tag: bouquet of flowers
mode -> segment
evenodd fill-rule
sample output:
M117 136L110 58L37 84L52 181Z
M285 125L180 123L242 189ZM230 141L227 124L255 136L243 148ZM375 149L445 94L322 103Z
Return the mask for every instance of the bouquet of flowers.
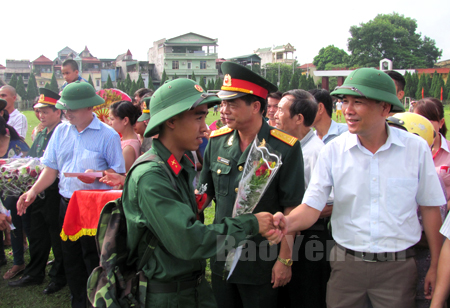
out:
M256 137L248 154L241 179L239 183L237 195L233 210L232 218L243 214L252 213L258 203L282 164L280 155L273 150L264 140L260 143ZM242 250L242 246L237 247L228 253L225 265L225 269L229 272L227 280L230 277L240 257Z
M0 173L1 193L4 198L11 196L17 197L30 189L38 178L45 166L40 162L39 158L33 158L30 157L26 158L13 158L0 160ZM38 195L43 198L42 194Z

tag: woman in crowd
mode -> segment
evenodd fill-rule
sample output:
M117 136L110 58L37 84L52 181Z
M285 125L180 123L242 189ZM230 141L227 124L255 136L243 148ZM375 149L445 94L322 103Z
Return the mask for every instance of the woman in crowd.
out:
M134 162L140 155L140 150L141 144L134 130L134 126L141 112L139 107L128 101L120 101L110 105L110 124L116 131L122 135L122 139L121 141L123 154L125 162L126 170L128 172Z
M17 213L16 204L19 197L8 197L4 199L2 197L2 203L11 213L12 222L16 229L11 231L11 241L14 259L14 264L12 268L7 271L3 277L6 280L10 279L16 276L25 269L24 252L24 243L23 230L25 227L25 232L28 233L29 224L26 224L30 217L26 216L18 216ZM0 100L0 158L8 158L20 155L25 156L29 149L23 138L19 136L15 129L7 124L9 118L9 114L4 108L3 100ZM3 237L0 237L0 265L5 265L6 261L3 244Z

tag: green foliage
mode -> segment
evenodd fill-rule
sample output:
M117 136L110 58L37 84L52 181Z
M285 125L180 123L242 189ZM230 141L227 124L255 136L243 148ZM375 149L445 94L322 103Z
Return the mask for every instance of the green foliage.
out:
M166 74L165 70L164 68L161 79L161 83L159 84L163 85L164 83L168 78Z
M445 85L444 94L444 100L450 100L450 76L447 76L447 80Z
M33 101L39 94L35 77L33 73L31 73L30 76L27 87L26 91L27 95L26 99L30 101Z
M155 90L152 79L149 73L148 79L148 83L147 87L148 89Z
M287 86L285 87L289 87L289 82L291 78L292 74L292 65L279 63L268 63L265 65L265 69L266 79L275 85L278 85L279 89L280 88L281 84L281 78L284 72L284 74L287 79L285 82Z
M302 74L301 74L299 78L298 90L299 89L308 90L308 85L306 77L306 75Z
M222 86L223 82L221 78L220 77L216 77L216 80L214 85L214 89L216 90L220 90Z
M196 78L194 70L192 73L191 80L196 81L197 81Z
M25 100L27 99L27 95L24 83L22 76L23 75L19 75L18 81L17 82L16 91L18 95L23 99L21 100Z
M53 73L52 76L50 86L50 88L48 88L54 92L59 93L59 88L57 82L55 73Z
M107 82L103 85L103 89L110 89L114 88L110 75L108 74Z
M204 79L205 79L203 75L202 77L201 75L199 84L204 90L208 88L206 87Z
M393 61L394 67L398 69L432 67L442 54L442 50L437 48L434 40L426 36L422 40L421 33L416 33L417 25L416 20L399 14L395 12L391 14L379 14L372 20L366 23L362 23L358 26L351 26L350 31L351 36L348 40L348 49L351 53L350 62L351 65L370 67L378 67L380 59L387 58Z
M127 92L130 88L132 84L132 82L129 74L128 72L125 80L125 81L123 85L124 91Z
M345 67L347 66L349 59L349 55L343 50L338 48L333 45L328 46L320 49L319 53L314 59L313 63L317 68L319 70L325 70L328 64L328 69L332 69L338 65Z
M17 85L18 79L16 74L14 72L10 80L9 85L15 88L17 87Z
M302 72L297 70L294 74L292 74L289 84L289 89L297 89L298 85L299 85L299 81L301 73Z
M289 89L289 81L290 77L288 73L285 70L281 75L281 79L279 87L279 91L284 92L288 91Z
M171 80L175 80L179 78L175 72L173 79Z
M145 85L141 74L140 73L137 81L137 83L136 81L137 85L138 89L145 88Z
M133 80L130 87L127 92L130 97L134 97L134 93L138 90L137 83Z
M44 88L49 89L51 89L50 85L51 84L47 82L44 87Z
M429 96L429 89L427 79L430 79L428 75L429 74L422 74L420 77L418 85L415 96L417 100L418 99L421 99ZM423 97L422 94L422 89L423 91Z
M445 85L444 80L443 80L441 75L436 73L434 74L437 75L438 75L434 90L432 93L434 97L440 100L441 100L441 91L442 89L442 94L443 98L442 99L444 99Z
M252 65L251 66L251 70L256 73L260 75L261 75L261 69L260 65L254 64Z
M89 76L88 83L92 85L91 86L95 88L92 78L91 74L89 74Z

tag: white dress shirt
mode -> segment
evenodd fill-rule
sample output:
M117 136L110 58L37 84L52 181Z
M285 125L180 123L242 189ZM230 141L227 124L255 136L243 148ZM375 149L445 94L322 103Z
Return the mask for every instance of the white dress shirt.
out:
M307 205L321 211L324 207L332 187L334 187L334 206L331 220L333 236L336 242L348 249L372 253L401 251L417 243L421 236L421 229L417 215L417 206L439 206L446 203L434 166L430 149L423 139L413 134L386 126L388 134L387 142L374 154L362 146L356 135L346 132L324 147L320 153L309 185L303 200Z
M27 119L25 115L21 113L16 109L14 109L14 111L9 115L9 119L7 123L9 125L13 127L21 137L26 138L27 129L28 129Z
M302 151L304 166L305 188L307 188L310 180L311 179L311 175L318 157L320 150L323 148L324 144L320 138L316 135L312 129L311 128L309 132L303 138L300 142Z

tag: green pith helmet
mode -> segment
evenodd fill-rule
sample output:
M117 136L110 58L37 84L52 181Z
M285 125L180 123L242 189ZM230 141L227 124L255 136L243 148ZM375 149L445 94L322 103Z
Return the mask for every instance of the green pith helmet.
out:
M150 102L150 107L151 117L143 137L151 137L159 132L159 126L165 121L185 111L191 110L202 104L206 104L210 107L221 101L216 95L215 93L207 93L193 80L182 78L177 79L161 85L153 95Z
M223 84L217 96L223 100L232 100L248 94L256 95L266 100L268 93L275 92L279 89L274 85L259 75L244 66L231 62L225 62L221 65L221 69L224 75Z
M142 122L150 119L150 113L149 109L150 105L151 97L145 97L142 101L142 107L143 105L142 111L142 115L138 118L137 122Z
M60 98L56 105L56 109L67 110L74 110L83 108L92 107L103 104L105 102L103 98L96 94L95 89L89 83L76 81L67 85L63 90Z
M391 112L404 112L405 110L401 102L397 97L395 83L387 74L379 70L371 68L360 68L350 73L350 74L345 80L342 86L337 86L331 95L342 99L344 95L363 97L370 99L387 102L392 105Z

